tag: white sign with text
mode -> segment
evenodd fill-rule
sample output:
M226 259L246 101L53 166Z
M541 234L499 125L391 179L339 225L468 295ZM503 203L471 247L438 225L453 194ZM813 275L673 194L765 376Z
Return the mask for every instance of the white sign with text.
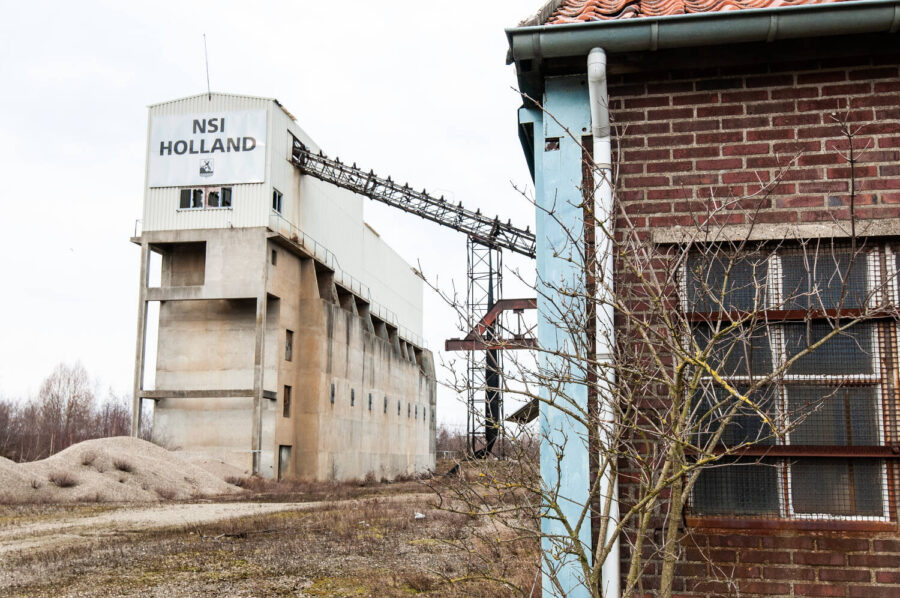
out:
M265 178L266 128L266 110L261 110L215 112L151 117L149 149L148 187L204 186L263 182Z

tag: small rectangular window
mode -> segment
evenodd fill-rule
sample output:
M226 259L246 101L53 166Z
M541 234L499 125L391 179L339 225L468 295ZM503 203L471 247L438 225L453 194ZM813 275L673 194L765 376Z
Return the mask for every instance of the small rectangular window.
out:
M285 385L283 395L283 417L287 418L290 417L291 407L291 386Z
M292 361L293 347L293 341L294 333L290 330L286 330L285 345L285 361Z
M217 189L213 191L210 191L207 195L207 207L215 208L219 207L220 203L220 193Z
M181 189L180 194L179 209L189 209L191 206L192 189Z
M272 203L272 209L276 212L280 214L283 210L283 196L281 192L273 188Z
M271 263L273 266L277 265L277 251L273 249L271 253Z
M220 206L224 208L228 208L232 207L232 188L228 187L222 187L221 190L220 202Z
M203 189L193 189L192 192L191 208L199 209L203 207L203 197L204 193Z

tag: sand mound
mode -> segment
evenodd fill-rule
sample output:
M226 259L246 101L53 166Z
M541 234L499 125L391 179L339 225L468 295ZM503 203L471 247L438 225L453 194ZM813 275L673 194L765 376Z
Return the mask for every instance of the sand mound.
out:
M226 482L223 478L152 443L129 437L115 437L82 442L44 460L19 464L3 459L0 463L0 499L10 502L62 502L99 501L103 502L158 501L162 499L181 499L238 492L238 488Z

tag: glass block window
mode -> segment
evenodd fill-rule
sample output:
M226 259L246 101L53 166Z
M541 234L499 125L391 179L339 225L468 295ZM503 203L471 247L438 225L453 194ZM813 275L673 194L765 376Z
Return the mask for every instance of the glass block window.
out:
M891 521L896 510L889 488L897 475L890 447L900 444L897 422L899 411L897 382L900 378L897 324L889 308L900 295L896 278L900 260L889 245L864 246L853 254L849 247L811 241L804 246L754 251L736 256L715 248L696 252L686 260L680 297L691 330L685 337L691 351L709 348L709 358L693 400L693 440L699 452L729 453L714 466L702 471L693 489L689 507L691 515L707 517L771 517L789 519ZM720 424L725 417L731 417L724 429Z

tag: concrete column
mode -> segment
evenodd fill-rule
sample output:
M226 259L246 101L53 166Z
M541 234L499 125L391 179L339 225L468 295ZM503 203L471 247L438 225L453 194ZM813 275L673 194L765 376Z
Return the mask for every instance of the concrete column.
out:
M264 387L265 357L265 335L267 319L267 304L268 300L267 285L269 263L267 253L269 243L265 243L266 251L263 255L263 261L262 290L256 301L256 328L254 357L253 408L251 442L252 457L252 473L259 473L261 460L262 412L262 406Z
M140 425L142 401L140 395L143 383L144 373L146 339L147 319L147 291L149 272L150 249L148 242L142 242L141 249L138 320L137 326L136 347L132 407L131 435L137 438L140 434Z

